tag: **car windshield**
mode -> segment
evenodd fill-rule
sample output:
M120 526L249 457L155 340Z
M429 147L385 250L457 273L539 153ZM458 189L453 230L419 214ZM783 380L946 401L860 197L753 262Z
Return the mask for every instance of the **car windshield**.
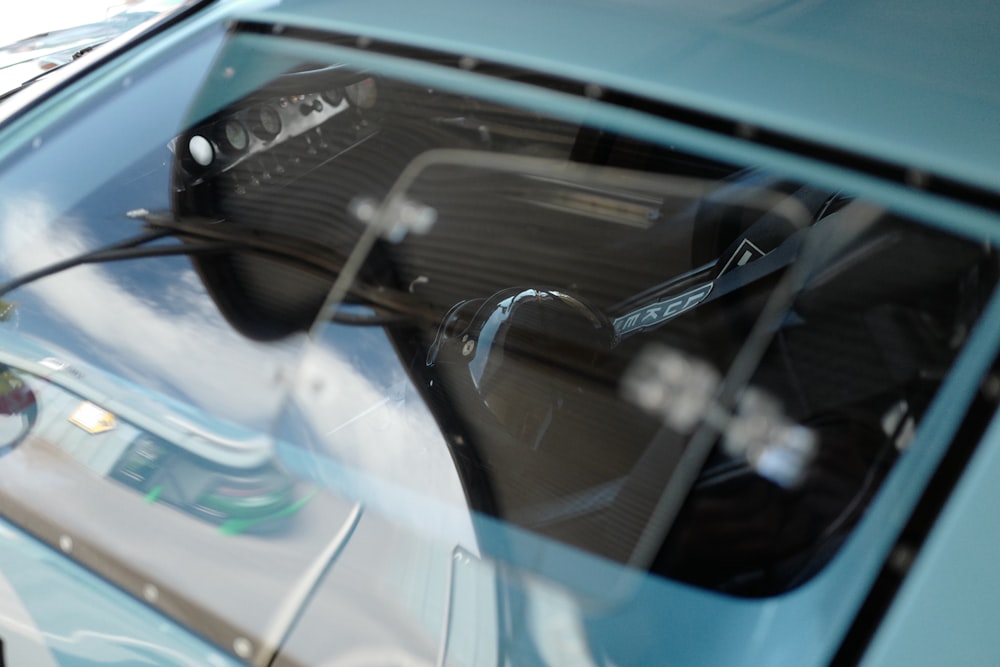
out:
M914 436L996 284L997 257L990 247L911 219L851 193L673 143L671 136L638 121L632 132L598 101L559 90L524 98L516 81L469 73L476 63L462 63L448 79L335 45L238 31L194 38L181 56L102 83L110 94L89 96L73 119L54 122L5 159L0 177L2 258L0 492L12 518L66 552L70 525L81 561L139 596L152 581L160 604L220 645L251 636L242 658L282 646L304 661L327 659L330 617L356 628L359 646L372 622L370 597L391 599L410 651L474 665L504 649L523 657L496 572L566 593L583 612L626 619L641 590L682 597L690 588L749 598L775 596L805 584L836 557L895 464L919 439ZM633 646L594 650L654 651L655 637ZM83 169L68 156L108 155ZM351 617L331 600L351 600L361 612Z

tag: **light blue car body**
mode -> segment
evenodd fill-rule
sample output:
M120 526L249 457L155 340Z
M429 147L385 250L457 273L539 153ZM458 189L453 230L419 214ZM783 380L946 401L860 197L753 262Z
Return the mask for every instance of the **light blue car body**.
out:
M222 30L231 20L256 21L362 37L515 66L646 99L739 126L738 137L620 107L595 108L579 98L495 81L457 68L443 70L374 53L352 55L394 71L447 82L485 96L523 99L567 117L599 118L608 125L719 157L744 160L845 188L991 244L1000 240L997 211L922 189L922 182L944 179L996 197L1000 192L1000 55L995 42L1000 30L1000 5L983 1L954 6L923 1L835 2L507 2L432 0L422 3L290 0L245 8L238 2L209 5L116 56L112 47L102 61L76 63L52 82L49 98L38 93L27 111L14 113L0 135L0 155L6 154L94 82L97 89L193 33ZM643 645L634 664L655 655L660 665L797 666L828 664L839 648L1000 349L1000 299L996 294L929 411L910 454L900 461L843 550L812 580L789 593L761 600L733 598L638 574L635 596L592 626L607 645L629 643L621 628L655 619L656 636ZM995 520L1000 474L1000 427L994 420L940 514L866 652L863 665L1000 664L1000 644L990 623L1000 612L1000 584L994 573L1000 542ZM57 664L76 665L141 655L156 664L240 665L228 647L221 651L178 624L3 521L0 572L21 601ZM514 565L580 589L610 576L606 564L582 557L568 573L558 549L528 537ZM787 138L810 148L800 152L753 140L758 131ZM477 531L483 543L506 528L476 516ZM890 177L851 168L854 163L892 165ZM9 653L17 644L8 639L9 615L0 628ZM852 158L823 161L826 149ZM45 597L49 589L60 591L57 605ZM158 648L144 654L144 641Z

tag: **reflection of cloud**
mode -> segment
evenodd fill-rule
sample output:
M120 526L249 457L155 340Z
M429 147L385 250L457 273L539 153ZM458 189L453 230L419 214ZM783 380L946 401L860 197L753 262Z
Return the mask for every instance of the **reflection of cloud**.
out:
M396 353L381 330L358 328L332 345L315 346L299 365L302 337L281 344L252 342L234 331L219 314L196 273L182 259L143 259L142 286L124 284L126 274L103 265L84 265L41 279L23 288L42 301L53 316L62 318L79 339L70 352L92 362L97 349L104 366L147 388L178 387L198 410L269 432L284 404L281 377L289 377L292 369L302 368L294 386L295 398L317 432L325 435L330 456L368 475L465 510L466 502L449 450L433 418L397 360ZM80 221L59 217L39 198L29 198L7 205L0 220L0 247L5 252L4 267L11 275L19 275L79 253L94 244L85 238ZM463 510L463 521L462 534L472 533Z
M40 238L52 234L51 228L58 218L41 196L28 193L18 199L5 198L0 218L2 222L0 250L11 275L16 275L24 271L43 266L45 262L31 262L30 266L18 267L13 264L20 259L27 259L31 250L40 243Z
M294 389L295 402L323 436L327 453L339 462L389 484L363 489L367 496L384 493L392 486L401 487L422 497L442 502L452 509L461 508L461 513L444 512L431 516L420 516L428 507L400 507L396 496L393 512L424 532L438 535L447 534L473 550L475 543L467 513L464 492L446 442L434 418L398 363L379 373L369 370L363 372L345 359L339 351L328 346L315 346L304 357ZM396 354L386 337L381 334L368 337L368 353L383 356ZM383 341L380 348L372 343L379 338Z
M109 7L120 3L113 0L40 0L18 10L12 6L7 9L0 33L0 44L6 45L12 42L39 34L99 21L105 18Z
M36 281L25 288L44 301L53 314L66 320L78 335L86 338L74 352L93 348L93 343L121 373L149 387L180 387L194 404L205 411L258 427L267 427L278 403L279 386L272 391L261 390L276 383L280 368L292 361L294 350L291 345L265 345L245 339L230 328L216 310L194 270L175 259L143 259L152 266L169 270L150 274L162 284L154 285L156 300L141 297L141 290L130 291L119 276L114 277L105 265L83 265ZM5 257L9 272L15 276L77 254L91 245L79 234L79 222L56 216L39 201L29 199L7 209L17 208L17 217L5 215L0 226L0 247L16 249Z

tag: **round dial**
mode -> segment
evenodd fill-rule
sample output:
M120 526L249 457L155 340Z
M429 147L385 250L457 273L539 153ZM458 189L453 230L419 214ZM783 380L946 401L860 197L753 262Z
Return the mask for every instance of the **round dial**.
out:
M281 132L282 126L281 118L277 111L270 107L263 106L255 109L251 112L252 126L252 130L255 135L264 140L269 140L274 138Z
M190 138L188 142L188 152L192 161L197 165L201 167L208 167L214 160L215 156L214 149L210 141L202 135L195 135Z
M321 93L322 97L330 104L336 107L342 102L344 96L342 90L336 88L326 90Z
M218 136L219 143L225 152L232 153L242 153L248 149L250 141L250 137L245 125L234 119L228 119L223 121L219 129Z
M363 109L371 109L376 103L378 93L375 79L369 77L346 87L345 92L348 99L354 106Z

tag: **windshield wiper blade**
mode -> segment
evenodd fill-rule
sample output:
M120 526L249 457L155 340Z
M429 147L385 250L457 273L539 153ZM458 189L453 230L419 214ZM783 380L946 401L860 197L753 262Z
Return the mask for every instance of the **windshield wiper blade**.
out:
M335 281L344 269L346 258L332 248L286 234L271 232L237 222L188 217L180 220L169 214L149 214L143 218L151 227L168 229L183 237L218 240L238 244L238 249L293 262L300 268ZM372 310L372 314L360 314L341 307L329 314L329 320L341 324L364 326L380 326L422 319L434 322L441 314L422 304L407 291L383 285L372 285L355 279L348 289L349 300L345 300L344 305L364 305Z
M142 233L52 263L22 274L0 284L0 298L18 288L78 266L155 257L210 255L237 252L247 252L293 262L301 268L335 281L343 263L329 250L317 249L315 245L279 235L263 234L259 231L239 224L219 221L191 220L177 221L167 214L147 214L142 216L148 227ZM339 309L331 315L331 321L343 324L361 326L384 326L429 316L426 309L417 305L405 292L356 283L350 290L352 298L345 306L364 305L371 313L362 313L349 309ZM148 245L166 238L177 238L181 243L166 245Z
M83 265L142 258L224 252L239 248L239 244L228 242L211 242L195 245L189 244L148 246L144 245L167 237L175 236L175 232L167 229L156 229L49 264L32 271L27 272L0 284L0 298L13 290L46 277L60 273L68 269Z

